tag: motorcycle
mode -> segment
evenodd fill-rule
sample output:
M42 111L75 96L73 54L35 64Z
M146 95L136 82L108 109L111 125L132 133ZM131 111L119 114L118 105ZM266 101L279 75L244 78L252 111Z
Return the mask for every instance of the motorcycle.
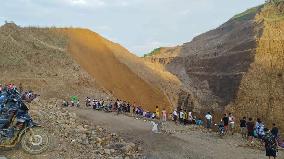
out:
M218 127L218 133L220 137L223 137L225 134L225 129L223 124L216 124L214 125Z
M14 148L20 144L24 151L33 155L42 153L48 149L49 145L49 138L40 125L34 122L28 112L28 108L24 102L21 99L20 95L16 92L13 94L8 94L10 93L5 94L7 100L4 103L0 104L1 108L0 115L0 149L7 148Z

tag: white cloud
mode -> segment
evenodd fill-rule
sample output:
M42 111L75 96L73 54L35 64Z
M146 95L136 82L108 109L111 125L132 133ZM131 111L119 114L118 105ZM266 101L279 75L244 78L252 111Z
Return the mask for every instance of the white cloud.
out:
M74 6L78 6L93 7L91 6L96 7L101 7L106 5L106 2L103 0L62 0L69 5Z
M86 5L87 4L86 0L71 0L71 4L78 5Z
M129 6L135 2L137 2L134 0L62 0L64 1L68 4L74 6L84 6L93 7L91 6L99 7L114 6L121 7L125 7Z

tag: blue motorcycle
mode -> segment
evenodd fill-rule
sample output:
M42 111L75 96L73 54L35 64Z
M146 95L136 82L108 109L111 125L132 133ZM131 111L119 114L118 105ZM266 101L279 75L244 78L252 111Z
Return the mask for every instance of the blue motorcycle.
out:
M34 122L28 112L29 110L25 104L21 99L21 96L16 92L2 92L2 100L4 95L5 100L0 101L0 148L13 148L20 144L24 151L31 154L39 154L47 150L49 146L49 138L40 125Z

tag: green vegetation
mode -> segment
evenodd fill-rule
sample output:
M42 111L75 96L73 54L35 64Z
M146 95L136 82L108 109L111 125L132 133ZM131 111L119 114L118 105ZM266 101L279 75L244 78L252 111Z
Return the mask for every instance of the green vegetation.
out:
M161 48L157 48L155 49L149 53L148 54L144 54L144 57L147 57L155 55L159 53L160 53Z
M252 16L254 17L257 13L264 5L262 5L249 9L242 13L236 15L231 19L236 20L248 20L252 18Z
M270 3L279 4L280 2L284 2L284 0L268 0L265 2Z

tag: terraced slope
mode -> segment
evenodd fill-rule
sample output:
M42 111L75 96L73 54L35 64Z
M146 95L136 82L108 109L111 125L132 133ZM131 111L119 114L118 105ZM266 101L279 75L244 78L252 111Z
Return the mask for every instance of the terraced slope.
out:
M184 85L188 86L191 91L191 96L198 101L192 106L197 111L204 111L216 109L221 110L228 104L231 102L236 95L243 73L247 71L250 64L253 60L256 46L256 38L261 31L261 28L254 23L254 18L251 14L256 14L256 12L253 13L245 14L246 19L240 18L233 18L216 29L200 35L194 38L191 42L183 44L184 45L171 48L161 48L159 53L157 53L153 56L144 58L155 63L157 62L163 64L168 71L178 76Z
M283 82L284 66L283 53L284 47L283 43L284 21L284 4L283 0L277 0L248 10L235 16L227 22L215 29L198 36L191 41L180 46L169 48L161 48L153 55L144 58L154 63L162 63L166 69L179 77L183 84L188 86L192 95L198 102L186 107L193 107L193 111L206 111L210 110L216 113L221 113L227 109L234 112L240 117L244 115L255 117L260 117L265 120L267 124L273 122L281 123L281 128L284 129L283 117L284 103L283 98L284 92Z

